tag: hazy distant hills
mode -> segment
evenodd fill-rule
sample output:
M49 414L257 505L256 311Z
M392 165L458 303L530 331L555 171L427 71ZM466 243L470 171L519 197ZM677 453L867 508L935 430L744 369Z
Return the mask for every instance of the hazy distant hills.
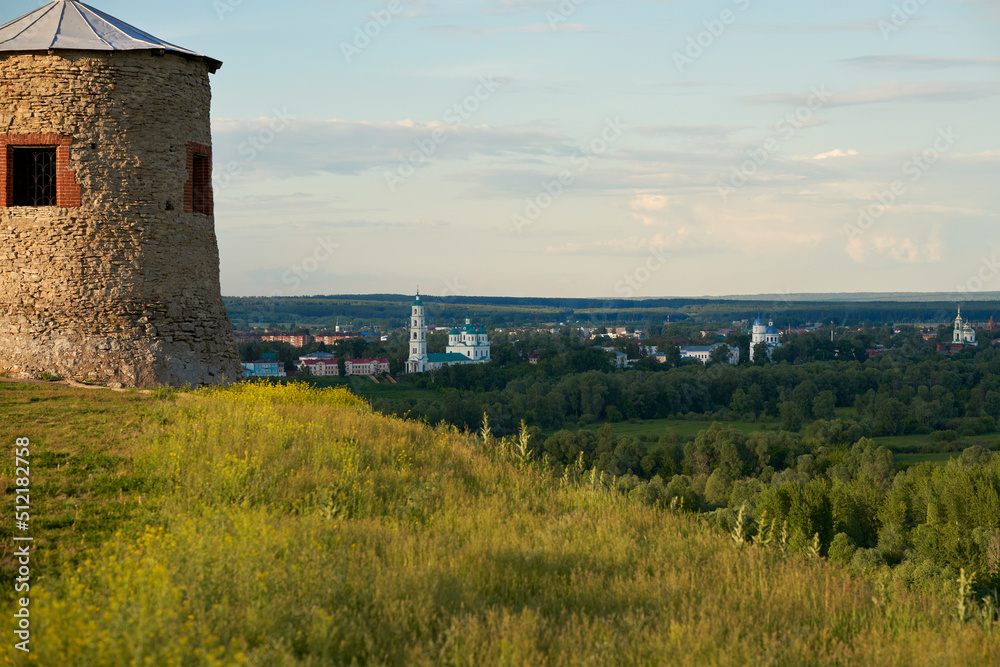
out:
M950 323L961 304L964 317L975 323L1000 318L1000 292L984 292L957 298L954 294L908 293L743 295L722 297L682 297L637 299L423 296L430 323L440 326L463 322L467 314L478 324L494 327L572 323L600 326L631 323L656 325L671 322L689 321L711 323L726 323L760 317L772 320L780 327L835 322L839 327L863 324ZM257 326L325 328L339 324L354 327L369 325L389 330L405 326L413 295L373 294L296 297L225 297L224 301L233 324L239 329Z
M951 302L962 303L977 301L1000 301L1000 292L956 293L919 293L894 292L886 293L873 292L871 293L803 293L781 294L733 295L714 297L708 297L722 300L753 301L775 300L821 302Z

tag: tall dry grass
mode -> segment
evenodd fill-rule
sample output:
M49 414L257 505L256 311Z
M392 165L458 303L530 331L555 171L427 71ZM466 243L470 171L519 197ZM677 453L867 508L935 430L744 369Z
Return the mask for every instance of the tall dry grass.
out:
M79 566L33 592L36 650L26 663L69 666L134 665L603 665L810 664L1000 665L1000 634L993 624L955 621L953 602L875 587L822 560L734 542L730 536L708 531L692 517L654 509L581 478L561 481L525 458L515 445L381 417L345 391L252 385L179 402L166 424L154 427L134 445L134 468L154 490L160 521L140 531L118 533Z

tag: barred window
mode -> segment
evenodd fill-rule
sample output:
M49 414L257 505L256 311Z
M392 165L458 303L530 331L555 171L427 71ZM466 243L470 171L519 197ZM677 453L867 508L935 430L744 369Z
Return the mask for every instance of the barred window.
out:
M11 146L10 151L10 161L12 188L12 206L22 206L37 207L57 205L56 147L23 147Z
M213 215L213 202L211 186L211 160L209 156L195 153L193 157L193 175L192 179L193 191L193 206L194 212L209 215Z

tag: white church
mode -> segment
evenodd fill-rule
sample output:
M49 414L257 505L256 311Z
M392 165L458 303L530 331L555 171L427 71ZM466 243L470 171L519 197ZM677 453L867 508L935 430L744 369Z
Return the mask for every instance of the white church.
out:
M978 344L975 331L971 324L963 321L961 314L961 309L959 306L957 317L954 324L953 337L953 344L977 346Z
M780 342L780 332L774 325L773 321L770 321L766 327L759 318L753 324L750 347L750 360L753 364L755 357L755 347L759 344L764 342L767 346L767 355L769 360L774 349L783 346Z
M407 373L420 373L452 365L486 363L491 360L491 346L486 329L477 329L471 324L471 319L467 317L464 325L460 331L456 326L449 332L449 343L444 354L427 354L427 332L425 310L418 292L413 305L410 319L409 336L410 354L407 363Z

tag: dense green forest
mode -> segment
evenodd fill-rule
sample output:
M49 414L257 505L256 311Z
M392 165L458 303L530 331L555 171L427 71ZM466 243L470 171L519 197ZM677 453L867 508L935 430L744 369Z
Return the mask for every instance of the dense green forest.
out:
M632 419L647 420L689 415L708 416L722 420L746 419L779 422L786 430L797 431L804 422L834 418L840 409L851 408L851 420L864 435L928 434L937 431L981 431L1000 415L1000 359L991 345L947 357L936 354L933 341L927 343L915 332L893 336L889 330L876 329L845 336L833 343L820 334L801 334L773 354L777 363L703 365L692 361L681 363L673 353L674 363L663 364L647 357L630 370L613 370L606 353L570 336L532 335L510 340L500 334L492 364L452 367L404 379L409 386L435 391L439 399L374 400L377 409L424 419L433 423L443 420L464 428L476 428L485 412L501 434L514 431L522 420L545 431ZM891 346L886 354L870 359L864 351L882 339ZM615 341L620 346L641 354L636 341ZM534 350L541 356L537 365L524 363L524 358Z
M954 435L992 433L1000 413L1000 361L997 349L987 343L950 357L936 354L934 338L926 342L918 331L904 328L897 334L889 327L840 333L833 342L821 332L793 336L773 354L774 363L739 364L681 362L677 347L668 341L609 340L634 358L643 357L648 345L656 344L667 354L668 364L645 357L628 370L613 369L609 354L573 333L494 334L493 360L490 364L448 367L435 372L400 378L399 389L370 395L378 410L434 423L445 421L463 429L477 429L485 412L500 435L514 432L522 421L543 431L584 427L595 423L687 417L752 421L794 432L817 420L839 422L851 433L869 436L934 435L943 443ZM395 333L387 343L354 339L333 346L332 351L342 357L388 357L395 373L402 367L407 352L405 336ZM273 349L289 364L301 353L326 348L317 344L300 350L282 343L242 344L241 353L246 360ZM744 334L728 339L748 359L749 340ZM429 351L444 351L446 335L429 336ZM871 359L866 351L878 347L887 352ZM526 363L531 353L539 354L538 364Z
M745 433L716 424L686 444L667 433L651 448L626 438L616 438L609 426L595 434L582 430L577 438L565 430L544 441L542 454L553 461L569 461L575 456L578 463L564 465L571 474L585 474L588 459L596 462L589 468L614 488L656 506L701 512L709 523L732 533L735 540L750 539L800 553L821 555L851 567L855 572L890 578L909 587L928 590L973 572L980 595L994 595L1000 584L1000 454L972 446L944 465L918 463L898 472L892 452L864 437L849 445L850 437L826 438L827 422L802 439L788 432Z

